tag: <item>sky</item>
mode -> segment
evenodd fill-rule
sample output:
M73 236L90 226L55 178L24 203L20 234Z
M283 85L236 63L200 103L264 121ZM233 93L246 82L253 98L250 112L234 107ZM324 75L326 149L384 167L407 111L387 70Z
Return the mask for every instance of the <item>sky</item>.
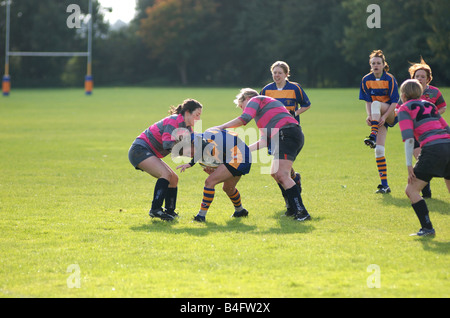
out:
M126 23L129 23L133 18L135 14L136 0L98 0L102 7L112 7L112 12L105 11L104 14L106 20L110 22L110 24L114 24L117 20L121 20Z

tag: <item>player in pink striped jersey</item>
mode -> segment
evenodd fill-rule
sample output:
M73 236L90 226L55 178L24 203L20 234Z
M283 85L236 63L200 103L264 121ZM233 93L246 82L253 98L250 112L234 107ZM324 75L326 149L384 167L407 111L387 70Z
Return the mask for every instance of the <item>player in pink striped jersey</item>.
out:
M300 125L281 102L271 97L263 96L259 95L257 91L249 88L241 89L234 103L243 110L242 115L228 122L217 127L218 129L234 128L248 124L253 118L264 137L248 147L252 151L257 150L264 147L268 147L274 158L272 163L271 174L279 186L284 197L289 205L286 215L293 216L295 220L300 221L308 220L311 218L303 203L299 189L295 182L291 177L291 171L293 163L300 152L304 144L304 137Z
M190 138L195 121L200 119L202 111L202 105L197 101L192 99L188 99L176 108L172 106L169 112L171 115L153 124L138 136L130 148L128 154L131 164L138 170L145 171L153 177L157 178L151 208L149 214L152 217L157 217L164 220L173 220L177 215L175 211L177 194L178 175L161 159L171 153L173 147L184 138L188 138L190 145ZM165 211L161 208L165 200Z
M420 195L420 192L433 177L444 177L449 193L450 191L450 128L446 122L440 115L435 105L427 101L420 99L422 95L422 87L419 81L412 79L404 82L401 87L401 97L403 101L407 101L399 108L398 115L400 128L405 147L406 162L408 170L408 184L406 188L406 193L410 200L413 208L420 222L422 227L416 235L421 236L434 235L435 231L430 220L428 208L424 200ZM420 143L422 151L414 168L412 166L412 161L414 146L414 138Z
M436 106L438 110L441 115L445 112L447 106L445 101L439 89L436 87L429 85L433 78L431 69L429 65L421 57L421 62L419 63L412 64L410 68L409 67L409 72L411 79L417 79L420 83L422 85L423 91L421 99L426 100L432 103ZM428 183L422 191L422 196L425 198L431 198L431 193L430 184ZM421 150L419 143L415 141L414 157L417 159L420 154Z

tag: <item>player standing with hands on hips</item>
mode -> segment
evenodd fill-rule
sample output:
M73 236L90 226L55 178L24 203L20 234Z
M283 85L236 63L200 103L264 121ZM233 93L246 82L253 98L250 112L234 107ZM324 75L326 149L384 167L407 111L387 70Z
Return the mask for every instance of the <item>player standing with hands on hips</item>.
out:
M382 50L376 50L371 53L369 60L371 72L362 78L359 100L365 100L367 116L366 122L371 128L371 134L363 141L366 145L375 150L376 162L381 182L376 193L390 193L391 190L388 184L387 175L387 163L385 155L385 144L388 127L394 127L398 120L395 111L399 98L397 81L392 74L388 73L389 68Z
M406 102L400 107L398 114L400 128L405 147L406 164L408 171L408 183L405 191L420 222L422 228L414 235L421 236L431 236L436 234L429 217L429 211L426 203L420 194L422 190L433 177L444 177L449 193L450 191L450 128L446 122L440 115L435 105L425 100L420 99L422 95L423 90L419 81L415 80L406 80L401 87L401 99ZM412 162L415 138L420 143L421 153L413 169Z

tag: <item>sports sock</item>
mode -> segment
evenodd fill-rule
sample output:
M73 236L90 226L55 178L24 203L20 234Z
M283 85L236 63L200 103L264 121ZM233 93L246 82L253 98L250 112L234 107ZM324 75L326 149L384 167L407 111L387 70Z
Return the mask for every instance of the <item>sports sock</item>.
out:
M165 201L165 207L167 211L174 212L176 208L177 192L177 187L173 188L171 188L169 187L166 194Z
M378 133L379 123L379 121L371 121L371 133L370 135L376 138Z
M387 175L387 166L386 159L383 155L383 157L376 158L376 161L379 174L381 180L381 184L384 186L388 186Z
M294 169L292 167L291 170L291 177L293 180L296 176L296 173Z
M241 199L239 191L236 188L235 191L232 195L228 195L234 206L235 210L235 211L239 211L243 210L242 203L241 204Z
M414 204L412 204L412 206L418 218L422 228L428 229L432 229L433 227L429 217L429 211L426 204L425 200L422 199Z
M283 197L285 201L286 207L288 209L290 208L290 204L287 196L286 191L280 183L277 183L281 191Z
M208 188L204 187L203 196L203 197L200 210L198 214L202 216L205 216L210 206L213 201L215 193L215 189L213 188Z
M169 181L163 178L159 178L156 183L155 185L153 199L151 209L154 210L161 209L163 203L168 189L169 183Z
M297 185L294 185L294 186L290 188L285 190L290 206L295 208L298 211L306 210L303 204L303 202L298 188Z

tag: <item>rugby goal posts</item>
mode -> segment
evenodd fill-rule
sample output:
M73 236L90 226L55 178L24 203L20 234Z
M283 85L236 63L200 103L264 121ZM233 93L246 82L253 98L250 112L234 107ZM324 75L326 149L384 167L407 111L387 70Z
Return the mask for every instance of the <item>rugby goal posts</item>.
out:
M92 9L92 0L89 0L89 14L90 18L87 27L87 52L30 52L10 51L10 12L11 0L7 0L4 2L6 5L6 20L5 53L5 69L2 81L2 88L3 96L9 96L11 88L11 81L9 59L12 56L17 56L28 57L32 56L43 57L73 57L78 56L87 57L87 72L85 78L85 95L92 95L93 86L92 65L92 22L93 18Z

